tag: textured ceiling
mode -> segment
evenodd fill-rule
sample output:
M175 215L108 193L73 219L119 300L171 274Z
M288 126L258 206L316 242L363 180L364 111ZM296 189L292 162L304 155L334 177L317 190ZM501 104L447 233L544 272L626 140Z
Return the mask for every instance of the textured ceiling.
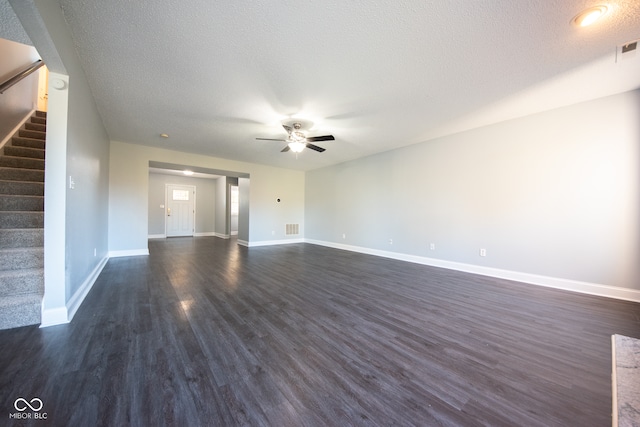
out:
M570 25L571 18L591 3L585 0L539 1L512 0L474 1L381 0L373 1L263 1L157 0L153 2L122 0L59 0L110 139L296 169L308 170L419 142L450 133L564 105L640 87L640 60L616 61L616 46L640 37L640 1L634 0L609 2L610 12L596 26L580 29ZM315 123L310 135L334 134L336 141L319 143L327 152L279 153L284 143L254 140L258 137L285 137L280 121L296 116Z
M7 0L0 0L0 21L2 24L0 27L0 38L1 38L32 46L33 45L13 9Z

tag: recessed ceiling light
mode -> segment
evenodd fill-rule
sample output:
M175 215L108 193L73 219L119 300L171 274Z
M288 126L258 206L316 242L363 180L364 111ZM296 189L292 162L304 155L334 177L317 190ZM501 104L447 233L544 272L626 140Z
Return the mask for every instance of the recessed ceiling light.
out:
M190 170L184 170L183 173L185 175L190 176L194 174L194 172Z
M608 7L604 5L599 5L587 9L583 11L574 17L572 21L574 25L581 27L589 26L594 23L607 13Z
M165 133L162 133L161 132L160 137L165 138L169 138L169 135Z

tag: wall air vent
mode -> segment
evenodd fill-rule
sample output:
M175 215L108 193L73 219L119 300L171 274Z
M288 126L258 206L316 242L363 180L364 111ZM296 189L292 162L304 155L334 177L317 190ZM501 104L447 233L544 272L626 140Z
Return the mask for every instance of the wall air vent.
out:
M616 62L625 61L634 58L638 56L637 50L639 39L637 40L630 41L621 45L617 46L616 51Z
M299 224L286 224L285 227L285 235L298 235L299 233Z
M634 41L634 42L629 43L622 46L621 48L621 52L622 54L636 50L638 41Z

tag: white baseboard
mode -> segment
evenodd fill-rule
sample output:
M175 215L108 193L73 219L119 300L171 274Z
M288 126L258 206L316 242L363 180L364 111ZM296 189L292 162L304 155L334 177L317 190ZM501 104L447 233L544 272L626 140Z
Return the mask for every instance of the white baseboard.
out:
M63 324L69 323L68 315L66 307L60 307L53 309L43 309L40 327L41 328Z
M238 231L231 231L231 233L229 234L233 235L231 236L238 235Z
M552 277L500 269L436 259L380 250L331 242L308 239L303 239L307 243L345 250L426 265L493 277L541 286L618 299L636 302L640 302L640 290L629 289L594 283Z
M67 303L65 307L60 307L53 309L43 309L40 327L41 328L69 323L72 319L93 286L102 271L108 260L108 257L104 257L89 275L80 287Z
M225 239L229 239L230 237L229 235L221 233L214 233L214 236L220 238Z
M214 232L196 232L198 233L194 233L194 237L201 237L212 236L216 236L216 233Z
M249 242L244 240L238 239L237 242L237 244L242 246L249 247Z
M305 241L302 237L297 239L272 240L266 241L262 241L250 242L242 241L238 240L238 243L248 247L253 247L268 246L299 243L304 243Z
M109 251L108 253L108 257L111 258L123 257L134 256L142 256L149 255L149 251L147 247L143 249L123 250L113 251Z
M151 235L148 235L148 239L164 239L166 238L166 234L155 234Z
M67 317L70 322L80 306L89 292L102 271L108 260L105 256L85 280L79 289L74 294L67 304Z

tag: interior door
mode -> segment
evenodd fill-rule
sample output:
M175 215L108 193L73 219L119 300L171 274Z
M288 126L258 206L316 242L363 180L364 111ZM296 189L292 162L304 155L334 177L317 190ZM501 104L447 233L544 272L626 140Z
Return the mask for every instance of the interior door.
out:
M166 237L189 236L193 236L194 232L195 202L195 186L167 184L166 223Z

